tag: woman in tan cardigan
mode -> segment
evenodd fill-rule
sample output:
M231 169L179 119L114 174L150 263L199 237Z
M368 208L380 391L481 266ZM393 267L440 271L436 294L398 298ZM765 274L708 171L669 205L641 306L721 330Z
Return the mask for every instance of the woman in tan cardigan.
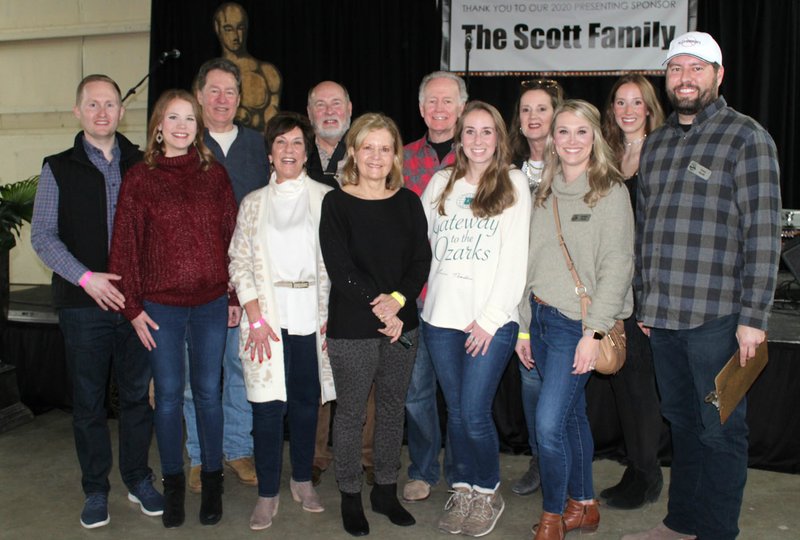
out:
M247 395L253 409L253 437L259 497L250 519L250 529L266 529L278 511L284 417L288 415L292 472L290 487L293 499L311 513L325 510L311 482L318 404L336 398L324 340L330 284L319 249L318 234L322 199L329 188L310 179L305 172L307 149L313 145L313 132L306 118L294 113L279 113L268 123L266 137L273 172L268 185L249 194L242 202L233 239L230 246L230 277L245 312L241 320L240 349Z

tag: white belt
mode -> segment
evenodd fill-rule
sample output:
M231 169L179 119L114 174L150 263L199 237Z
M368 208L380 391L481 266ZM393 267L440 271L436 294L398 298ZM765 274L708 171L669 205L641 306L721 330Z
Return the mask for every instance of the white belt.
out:
M278 281L273 284L276 287L280 287L298 289L304 289L314 285L314 281Z

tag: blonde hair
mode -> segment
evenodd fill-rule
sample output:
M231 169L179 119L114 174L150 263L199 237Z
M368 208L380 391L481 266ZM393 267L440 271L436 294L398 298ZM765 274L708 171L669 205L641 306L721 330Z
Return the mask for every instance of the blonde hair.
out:
M204 126L201 108L196 98L187 91L180 89L170 89L163 92L155 104L148 124L147 145L144 154L144 161L151 169L157 166L156 156L165 154L163 140L159 143L156 139L159 124L163 122L164 117L167 108L172 101L177 100L185 101L191 104L197 127L197 131L193 144L198 152L203 170L207 170L215 159L212 153L203 142Z
M78 85L76 92L76 105L80 107L83 96L83 92L86 85L93 82L105 82L113 87L117 95L120 104L122 104L122 100L121 91L117 83L110 77L104 74L90 74L83 78Z
M496 141L496 147L490 163L479 179L476 193L470 205L473 215L480 218L495 216L500 214L515 203L516 199L515 191L509 175L510 159L510 153L508 135L505 124L498 110L490 104L477 100L468 102L455 127L454 145L456 149L455 164L450 169L450 176L446 185L438 199L438 215L445 215L445 202L452 191L455 181L466 176L468 168L468 159L463 150L462 140L465 118L474 111L484 111L491 116L495 125Z
M599 110L591 104L583 100L567 100L561 104L555 112L545 148L545 164L543 178L536 194L535 205L541 207L552 192L552 184L555 177L563 172L559 156L555 150L554 137L558 116L564 113L568 112L588 121L593 133L593 144L586 172L590 190L585 194L583 201L591 208L616 184L622 184L622 176L615 164L614 156L602 134Z
M665 116L662 108L656 96L655 88L642 74L632 73L621 76L613 86L607 99L603 123L603 132L607 142L615 155L616 163L621 162L624 151L624 135L615 118L614 109L614 102L616 98L616 94L620 87L629 83L636 85L640 90L648 115L645 125L645 135L648 135L663 124Z
M386 179L386 188L392 190L398 189L404 185L404 181L402 173L403 167L403 145L399 130L392 119L380 113L367 113L360 116L353 122L345 140L345 145L347 149L347 157L343 169L341 181L341 185L359 185L359 176L355 159L355 154L361 147L367 135L371 132L383 129L387 130L393 139L394 155L391 169Z

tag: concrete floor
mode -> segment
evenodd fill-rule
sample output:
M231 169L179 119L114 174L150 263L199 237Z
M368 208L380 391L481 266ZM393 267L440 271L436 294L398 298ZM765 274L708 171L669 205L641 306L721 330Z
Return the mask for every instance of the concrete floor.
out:
M0 539L145 539L159 538L182 539L207 539L272 538L284 540L351 539L342 529L338 509L339 499L332 470L325 473L319 491L327 510L319 515L303 512L288 493L288 470L284 470L280 509L271 528L260 532L249 531L248 519L257 495L255 488L238 484L230 473L227 477L223 520L215 526L207 527L198 523L199 496L187 492L187 521L181 528L170 530L163 529L160 519L145 517L127 498L117 469L111 475L112 490L109 499L110 525L93 530L85 530L78 524L83 498L80 488L80 475L73 444L70 415L60 411L53 411L0 436ZM800 476L750 470L740 522L741 539L800 539ZM510 492L510 485L527 467L528 457L502 455L501 460L502 492L506 502L505 511L489 539L530 539L530 525L541 512L541 494L520 498ZM373 538L423 540L449 538L436 529L437 519L449 495L441 485L435 488L429 500L406 506L417 519L416 526L406 528L394 527L385 517L370 512L366 488L364 493L365 507ZM639 510L627 512L601 507L601 525L593 540L619 539L621 535L654 526L665 514L666 488L660 500ZM616 482L624 469L614 461L602 460L594 463L594 478L597 491ZM150 463L158 471L158 458L154 440ZM575 531L567 537L576 540L581 536ZM405 481L405 465L398 481ZM111 421L112 432L116 434L116 422ZM408 464L404 447L403 464ZM665 469L665 483L669 472Z

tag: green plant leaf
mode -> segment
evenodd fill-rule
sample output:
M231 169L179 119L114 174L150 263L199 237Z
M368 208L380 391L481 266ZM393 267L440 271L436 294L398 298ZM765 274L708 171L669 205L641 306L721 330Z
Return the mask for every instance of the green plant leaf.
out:
M16 239L24 222L30 223L32 217L33 207L39 176L37 175L20 181L0 186L0 249L11 250L16 244Z

